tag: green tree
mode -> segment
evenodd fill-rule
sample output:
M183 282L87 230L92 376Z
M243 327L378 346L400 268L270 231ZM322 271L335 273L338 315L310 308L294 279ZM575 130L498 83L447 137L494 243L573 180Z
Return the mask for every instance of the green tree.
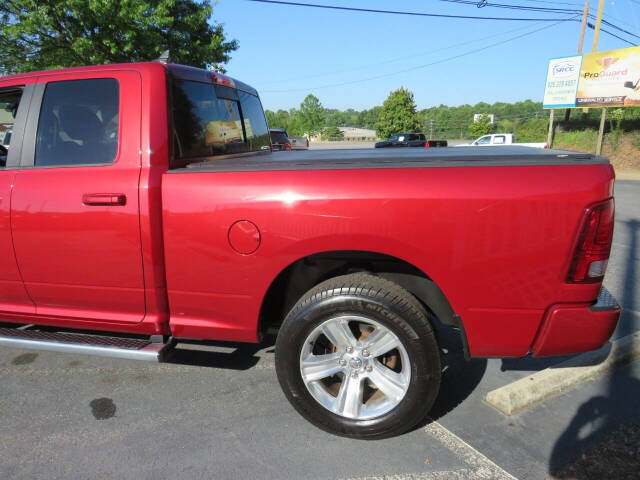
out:
M358 115L353 126L361 128L374 129L375 125L378 120L380 113L382 109L382 106L376 106L371 109L361 111Z
M223 71L220 65L228 61L230 53L239 47L235 40L226 40L223 27L209 21L213 11L209 1L191 0L2 0L0 4L0 70L6 74L37 70L94 64L119 63L154 60L168 49L171 61L200 67L212 64Z
M322 131L322 140L338 141L344 139L344 133L337 127L333 126L329 126Z
M472 136L477 137L483 136L488 134L492 132L494 127L489 116L485 114L483 114L478 117L477 121L473 122L469 127L469 131Z
M420 131L421 125L417 113L413 93L403 87L391 92L385 101L380 112L378 119L375 125L377 135L381 138L389 138L391 135L402 132L411 132Z
M298 123L303 133L311 137L320 133L325 124L325 112L318 98L311 94L310 94L302 101L298 114L299 118Z
M622 127L622 122L624 121L627 110L623 107L618 108L612 108L608 110L607 114L609 118L610 128L610 138L612 143L613 151L617 150L623 132Z
M517 141L525 143L534 142L542 142L546 141L548 133L548 118L534 118L515 125L513 132Z
M280 129L287 129L290 117L288 112L284 110L279 110L275 112L269 110L265 110L265 115L269 128Z

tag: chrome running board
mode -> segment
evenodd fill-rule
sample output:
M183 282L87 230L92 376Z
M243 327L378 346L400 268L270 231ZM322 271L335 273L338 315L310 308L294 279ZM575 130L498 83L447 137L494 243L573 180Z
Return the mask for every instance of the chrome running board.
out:
M171 351L175 345L175 341L171 340L167 343L154 343L148 340L133 338L114 337L64 332L51 332L32 330L24 330L16 328L0 328L0 346L57 352L82 354L136 360L158 362L163 361L167 353Z

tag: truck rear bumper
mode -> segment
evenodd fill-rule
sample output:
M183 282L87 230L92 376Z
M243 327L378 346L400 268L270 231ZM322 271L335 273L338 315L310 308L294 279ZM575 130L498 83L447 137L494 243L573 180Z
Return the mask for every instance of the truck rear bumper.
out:
M568 354L593 350L601 347L611 336L617 325L621 313L621 309L616 300L605 287L601 287L596 303L590 306L556 305L549 309L544 319L542 328L533 344L532 351L534 357Z

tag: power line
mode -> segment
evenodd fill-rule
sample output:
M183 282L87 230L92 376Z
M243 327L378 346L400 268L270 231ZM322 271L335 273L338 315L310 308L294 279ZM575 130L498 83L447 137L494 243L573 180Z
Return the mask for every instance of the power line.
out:
M521 10L542 12L549 13L580 13L580 11L573 9L542 7L534 7L521 5L485 2L482 7L487 7L502 8L516 10ZM476 0L440 0L440 1L449 3L480 6ZM604 19L601 21L615 29L639 39L639 36ZM590 14L589 17L595 20L595 16Z
M576 9L559 8L543 7L520 5L511 4L493 3L486 2L480 5L477 0L439 0L443 2L470 5L480 8L491 7L507 9L518 10L552 13L577 13L580 12Z
M509 17L495 17L473 16L443 14L416 12L401 11L359 8L305 3L277 0L246 0L249 1L271 4L328 9L347 11L373 13L393 14L397 15L414 16L461 19L487 20L506 21L548 21L553 22L562 21L568 19L552 18L531 18Z
M495 3L485 2L481 5L475 0L440 0L440 1L449 3L470 5L486 7L503 8L517 10L535 11L539 12L568 13L580 13L579 11L559 8L539 7L534 7L511 4ZM640 36L637 35L615 24L604 19L601 19L603 23L615 29L640 40ZM590 18L595 19L595 15L589 14ZM628 41L627 40L617 37L624 41Z
M582 7L583 5L582 3L570 2L558 2L550 0L524 0L522 1L527 1L532 3L551 4L555 5L559 4L576 6L578 7Z
M618 26L604 19L602 19L602 23L603 23L615 29L637 38L640 39L640 36L637 35ZM592 18L596 18L595 16L591 15L589 16Z
M630 23L631 22L625 21L617 17L610 14L605 14L603 17L605 16L621 24L631 27L635 27L637 26Z
M632 42L609 31L601 27L600 30L605 33L618 39L629 44L629 45L636 46L635 43ZM595 25L589 22L588 21L587 26L590 28L595 30Z
M634 5L631 1L632 0L628 0L629 2L629 7L630 7L633 18L634 23L634 27L639 29L640 31L640 26L638 22L635 10ZM617 12L617 8L616 6L616 10Z
M614 9L617 15L615 16L609 13L606 14L606 16L624 25L640 30L640 28L635 17L635 12L633 12L633 4L629 0L629 6L632 10L631 15L633 18L634 23L633 24L620 18L620 12L616 2L611 2Z
M486 46L474 49L460 54L436 61L406 69L394 72L356 80L337 83L306 88L300 88L276 90L264 90L265 93L281 93L299 91L315 90L354 84L388 77L403 73L420 69L443 63L489 49L524 37L552 27L564 22L574 20L576 16L567 19L558 21L554 23L507 39L502 41L493 43Z
M469 5L485 7L490 7L507 9L532 11L550 13L564 13L568 14L573 13L580 13L581 11L573 9L542 7L534 7L514 4L494 3L486 2L481 5L475 0L440 0L440 1L449 3ZM640 36L635 34L604 19L602 21L606 24L615 29L637 38L640 39ZM595 19L596 17L590 14L590 18ZM622 23L626 23L619 19L615 18ZM573 6L577 4L569 4Z
M328 76L353 71L359 71L371 67L377 67L410 59L415 59L423 56L427 56L438 52L474 43L504 35L514 32L531 28L531 25L526 25L491 35L439 48L430 50L426 52L419 52L409 56L397 57L389 60L379 61L374 63L346 69L292 78L285 80L277 80L261 83L265 85L280 84L295 81Z

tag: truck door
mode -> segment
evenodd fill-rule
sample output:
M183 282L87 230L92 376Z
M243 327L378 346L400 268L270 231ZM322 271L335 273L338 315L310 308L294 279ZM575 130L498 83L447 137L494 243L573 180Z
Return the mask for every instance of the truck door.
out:
M17 85L0 88L0 312L30 314L35 313L35 308L26 291L17 266L11 234L10 210L12 186L16 172L13 167L19 162L19 144L22 138L21 132L27 115L32 86Z
M104 71L88 74L60 74L40 77L35 87L23 143L20 169L16 172L11 206L13 234L16 256L25 286L40 315L65 317L83 321L138 322L142 320L145 310L139 214L138 187L140 172L140 144L141 80L138 73L129 71Z

